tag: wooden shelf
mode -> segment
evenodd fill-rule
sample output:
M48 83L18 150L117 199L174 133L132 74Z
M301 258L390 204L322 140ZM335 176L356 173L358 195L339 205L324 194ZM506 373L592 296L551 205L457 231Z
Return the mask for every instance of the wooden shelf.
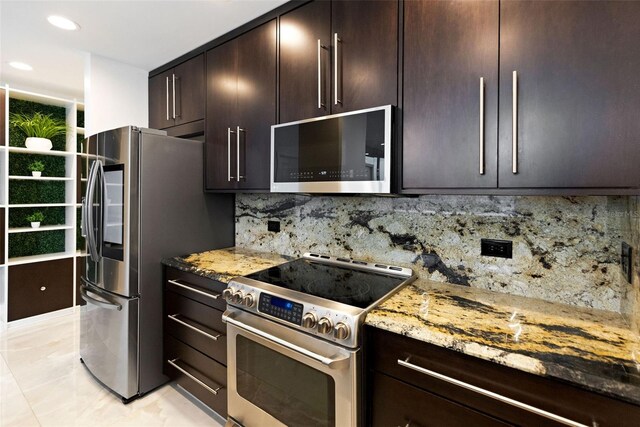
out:
M11 175L7 177L11 180L21 180L44 181L70 181L74 179L75 178L67 177L53 177L43 176L39 177L27 176L19 176Z
M29 227L25 227L9 228L8 231L9 234L16 233L37 232L42 231L65 230L75 228L71 225L66 225L42 225L37 228Z
M66 207L75 206L75 204L73 203L51 203L47 204L9 204L8 207L11 208L26 208L47 207Z
M20 257L9 258L7 264L10 265L15 265L46 261L74 257L75 252L60 252L56 253L53 253Z
M13 147L8 147L9 152L21 153L28 154L47 155L56 156L67 157L76 155L72 152L53 150L34 150L28 149L24 147Z

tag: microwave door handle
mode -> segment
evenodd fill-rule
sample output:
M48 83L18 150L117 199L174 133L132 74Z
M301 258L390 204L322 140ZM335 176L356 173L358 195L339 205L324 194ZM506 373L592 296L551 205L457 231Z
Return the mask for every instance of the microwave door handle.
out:
M340 363L348 360L350 356L346 356L334 358L323 356L299 346L293 344L275 336L236 320L231 315L223 314L223 321L241 329L247 331L267 340L275 343L290 350L308 357L331 368Z

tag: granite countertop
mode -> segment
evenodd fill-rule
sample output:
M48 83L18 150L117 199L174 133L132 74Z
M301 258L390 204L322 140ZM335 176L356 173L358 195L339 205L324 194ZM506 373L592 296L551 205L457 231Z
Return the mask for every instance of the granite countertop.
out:
M622 315L610 312L576 307L479 289L418 279L368 314L366 324L534 374L560 379L582 387L635 403L640 404L640 340Z
M289 257L275 254L240 248L232 247L233 248L218 249L184 256L168 258L161 261L164 265L222 282L227 283L234 277L241 276L272 267L286 262L293 259Z

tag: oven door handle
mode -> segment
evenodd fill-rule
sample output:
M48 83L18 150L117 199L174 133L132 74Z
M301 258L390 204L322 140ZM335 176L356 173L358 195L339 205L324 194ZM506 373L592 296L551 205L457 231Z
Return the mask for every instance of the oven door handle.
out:
M334 358L323 356L299 346L295 345L273 335L243 323L231 317L231 315L224 313L221 319L226 323L230 324L268 340L276 343L288 349L306 356L331 368L349 359L350 355Z

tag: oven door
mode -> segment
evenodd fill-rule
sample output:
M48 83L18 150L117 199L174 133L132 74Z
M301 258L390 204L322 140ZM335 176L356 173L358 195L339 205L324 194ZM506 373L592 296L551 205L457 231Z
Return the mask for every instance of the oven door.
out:
M228 411L230 424L237 424L247 427L274 426L307 426L322 427L359 425L358 407L361 394L359 389L361 362L360 351L346 349L238 309L229 307L222 319L227 322L228 382Z

